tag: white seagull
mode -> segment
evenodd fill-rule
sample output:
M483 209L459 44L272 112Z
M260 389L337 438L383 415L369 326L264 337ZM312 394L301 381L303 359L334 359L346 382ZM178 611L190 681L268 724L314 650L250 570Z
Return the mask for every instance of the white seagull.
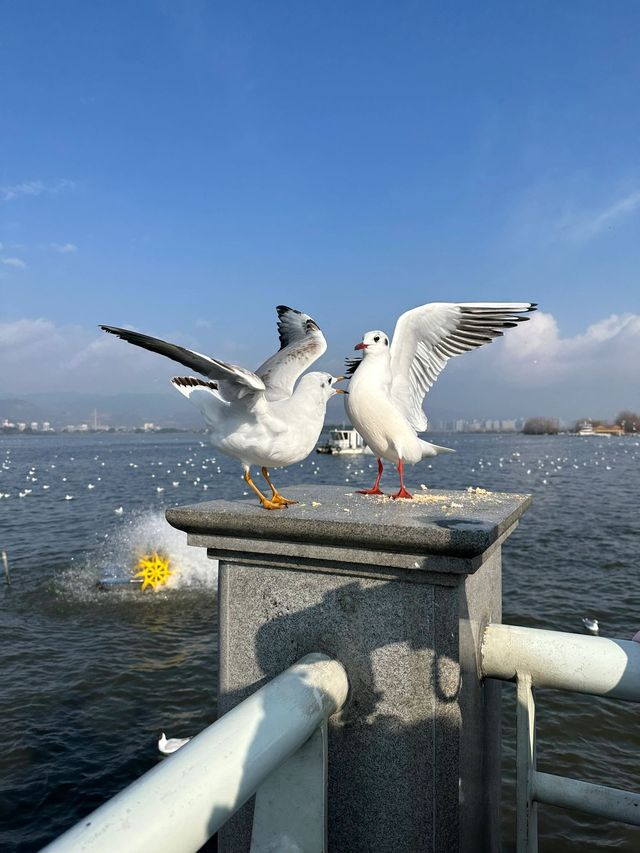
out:
M163 731L158 741L158 751L166 756L175 752L191 740L191 737L181 738L171 738L167 739Z
M241 462L244 468L244 478L266 509L278 509L295 502L281 496L269 477L268 468L294 464L306 458L316 445L324 422L327 402L335 393L346 393L333 385L342 379L323 372L308 373L296 382L303 372L325 352L327 344L320 328L309 315L285 306L277 306L280 349L253 372L249 370L134 331L104 325L99 328L133 344L168 357L198 372L208 378L174 377L171 383L199 409L209 429L212 444L220 451ZM272 494L269 499L260 491L250 476L250 465L259 465Z
M367 332L355 349L364 351L362 359L347 359L348 371L351 378L345 404L349 419L378 459L378 476L372 489L362 490L361 494L382 494L379 485L385 459L397 465L400 479L400 488L393 498L412 498L403 481L403 463L415 464L425 458L452 451L420 439L417 434L426 431L428 422L422 407L425 396L450 358L476 348L503 334L501 329L512 327L529 318L523 315L536 309L535 303L430 303L405 312L398 318L391 343L385 332L379 330Z

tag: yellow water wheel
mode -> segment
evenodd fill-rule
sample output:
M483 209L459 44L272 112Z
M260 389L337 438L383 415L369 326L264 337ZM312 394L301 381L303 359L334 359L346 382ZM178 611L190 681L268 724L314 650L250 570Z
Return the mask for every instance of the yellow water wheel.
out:
M142 592L149 586L154 590L165 584L172 573L169 568L169 559L154 551L149 554L141 556L135 568L139 570L133 576L142 578Z

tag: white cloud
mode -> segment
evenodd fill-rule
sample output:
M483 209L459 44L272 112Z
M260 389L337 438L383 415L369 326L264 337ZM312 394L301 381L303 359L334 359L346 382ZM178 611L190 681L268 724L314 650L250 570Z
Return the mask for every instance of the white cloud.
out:
M36 196L45 191L45 186L43 181L28 181L17 185L0 187L0 197L4 201L10 201L23 196Z
M78 248L76 244L72 243L67 243L61 244L53 242L49 244L50 248L62 254L73 253L77 252Z
M76 186L75 182L68 179L60 179L60 180L48 183L41 180L32 180L13 185L9 185L0 187L0 200L5 201L12 201L21 197L30 196L38 196L42 194L55 194L62 191L74 189Z
M17 257L6 257L2 258L0 262L5 265L17 268L25 268L26 264L23 260Z
M528 322L506 332L503 339L451 361L426 398L426 414L436 418L441 410L458 417L508 417L538 415L560 416L568 420L586 416L612 417L623 408L637 409L640 403L640 314L611 315L572 335L563 334L561 325L553 315L537 310ZM25 319L0 325L0 391L18 394L41 391L145 392L169 390L169 378L181 369L169 360L129 345L94 328L59 325L47 319ZM233 360L230 341L211 341L212 347L179 330L158 330L162 338L179 341L193 349ZM351 337L346 341L335 341L329 356L341 363L341 355L351 349ZM259 363L267 353L244 352L236 360L249 366Z
M612 315L591 325L583 332L572 337L562 337L557 321L551 314L537 311L529 322L515 333L506 335L498 357L501 369L514 380L525 386L558 385L566 381L583 382L586 376L594 381L609 376L614 380L627 376L631 379L638 375L637 365L640 358L640 314Z
M636 190L603 207L589 210L568 210L556 221L555 226L558 237L573 242L580 243L587 242L599 236L603 232L623 223L626 219L634 215L640 208L640 190Z
M617 227L621 227L640 211L640 189L635 188L619 196L602 201L586 200L584 187L577 187L569 183L564 186L551 186L543 184L530 188L514 211L507 227L510 237L520 245L540 244L547 245L555 244L584 245Z
M0 324L0 392L17 394L44 391L91 391L99 393L142 391L171 391L169 380L180 368L169 360L132 346L99 330L97 326L91 329L79 326L59 325L50 320L41 318L20 320ZM185 335L177 332L174 339L185 341ZM196 349L198 345L187 338L186 343Z
M14 351L19 350L23 347L30 347L37 341L51 339L57 335L55 325L50 321L43 319L28 320L24 319L8 323L0 323L0 351L7 355Z
M497 417L544 415L560 417L568 421L585 416L612 418L623 408L637 409L640 402L640 318L639 314L612 315L596 322L580 333L564 337L555 316L538 310L527 323L506 332L503 339L460 358L455 357L426 399L427 414L435 406L464 416Z

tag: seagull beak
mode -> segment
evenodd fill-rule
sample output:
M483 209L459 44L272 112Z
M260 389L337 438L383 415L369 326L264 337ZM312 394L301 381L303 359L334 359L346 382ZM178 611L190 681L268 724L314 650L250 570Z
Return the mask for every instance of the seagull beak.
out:
M362 342L359 342L354 348L354 350L364 350L366 349L368 345Z
M347 395L349 392L343 389L334 389L337 394L343 394Z
M339 382L348 379L349 377L345 375L341 375L334 378L334 383L337 382Z

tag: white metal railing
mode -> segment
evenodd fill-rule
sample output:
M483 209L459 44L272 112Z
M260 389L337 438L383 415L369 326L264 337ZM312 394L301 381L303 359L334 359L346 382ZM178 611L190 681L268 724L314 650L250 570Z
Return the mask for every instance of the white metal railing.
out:
M47 853L112 853L119 850L134 853L178 853L198 850L252 795L256 794L251 853L264 853L268 850L301 849L314 853L326 851L326 803L327 719L347 701L348 681L342 664L320 653L309 654L238 705L180 749L46 847Z
M513 626L494 624L485 629L481 650L482 674L487 677L517 682L516 817L517 853L535 853L537 849L537 803L545 803L609 818L640 826L640 795L612 788L540 772L536 768L535 707L533 688L545 687L640 702L640 645L634 642Z

